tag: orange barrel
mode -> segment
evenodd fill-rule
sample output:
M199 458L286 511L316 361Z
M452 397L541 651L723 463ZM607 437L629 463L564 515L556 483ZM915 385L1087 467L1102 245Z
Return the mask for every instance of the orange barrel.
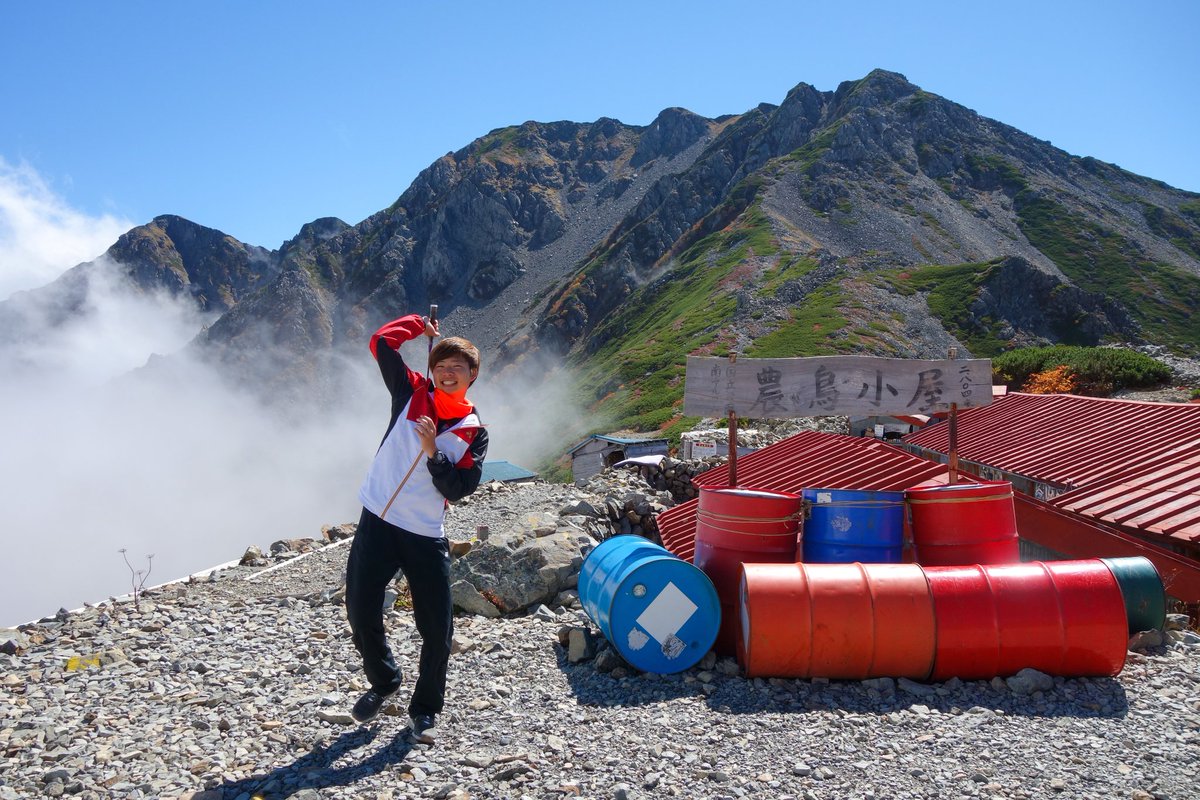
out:
M740 632L737 655L748 677L822 677L838 679L862 679L874 677L907 677L924 681L933 667L935 648L935 614L928 583L920 566L912 564L745 564L742 569L739 606Z
M717 488L701 487L696 518L696 533L693 563L707 574L716 589L721 605L721 621L714 649L721 655L734 655L736 648L737 602L742 562L766 563L795 562L801 522L801 497L795 494L743 488Z
M1120 588L1110 569L1098 559L1080 561L1032 562L1022 564L925 567L936 617L936 653L931 679L988 679L1013 675L1027 666L1054 676L1116 676L1124 666L1127 641L1127 618Z
M1016 563L1020 562L1019 545L1011 483L1005 481L916 488L906 490L916 562L926 566L944 566Z

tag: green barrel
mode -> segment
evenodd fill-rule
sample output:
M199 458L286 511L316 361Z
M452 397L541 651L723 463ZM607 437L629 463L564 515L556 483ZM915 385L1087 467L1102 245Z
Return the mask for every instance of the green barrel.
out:
M1158 571L1153 563L1145 557L1100 558L1113 574L1121 590L1124 601L1130 634L1150 630L1161 630L1165 624L1166 606L1165 589Z

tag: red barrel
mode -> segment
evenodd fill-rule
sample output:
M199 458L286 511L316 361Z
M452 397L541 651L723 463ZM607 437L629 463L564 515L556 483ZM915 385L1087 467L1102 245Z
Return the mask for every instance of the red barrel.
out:
M707 574L716 589L721 605L721 623L714 649L722 655L732 655L736 652L737 632L736 610L742 562L763 563L795 562L801 522L801 497L794 494L742 488L717 488L701 487L696 519L697 523L693 563Z
M1022 564L925 567L934 606L937 645L931 679L983 679L1013 675L1027 666L1054 676L1116 676L1124 666L1127 642L1127 618L1120 588L1110 569L1098 558L1080 561L1034 562Z
M742 569L739 606L740 630L738 657L749 677L822 677L838 679L860 679L888 676L925 680L933 667L935 648L935 617L929 586L921 567L911 564L745 564Z
M949 566L979 564L1003 564L1020 562L1019 545L1011 483L998 481L907 489L905 493L911 519L911 526L916 562L926 566Z

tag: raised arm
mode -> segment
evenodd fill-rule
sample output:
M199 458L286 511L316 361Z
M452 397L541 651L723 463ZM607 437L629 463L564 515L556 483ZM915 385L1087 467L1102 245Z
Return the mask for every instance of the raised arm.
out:
M436 325L428 323L421 315L411 314L391 321L379 328L371 337L369 347L378 364L386 386L394 398L399 394L411 396L414 380L420 376L408 368L398 351L402 344L432 330L436 335Z

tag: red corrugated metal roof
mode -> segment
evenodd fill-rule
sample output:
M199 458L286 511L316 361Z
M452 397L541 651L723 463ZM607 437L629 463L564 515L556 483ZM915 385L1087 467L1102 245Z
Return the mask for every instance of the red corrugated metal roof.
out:
M738 485L742 487L797 493L805 488L826 488L897 491L928 483L946 483L948 470L945 465L929 461L875 439L807 431L737 459ZM694 552L696 500L692 499L658 515L659 531L665 547L680 557L690 561ZM727 486L728 471L726 466L719 466L695 477L692 482L698 486Z
M1118 525L1156 533L1190 542L1200 541L1200 442L1182 446L1148 461L1137 460L1137 467L1105 481L1101 481L1063 494L1050 501L1051 505Z
M1183 443L1200 443L1200 406L1180 403L1164 403L1075 396L1014 393L995 399L990 405L958 411L957 438L959 457L985 464L1045 483L1084 488L1115 477L1133 464L1141 465L1178 447ZM904 437L902 441L943 453L948 451L948 424L940 423Z

